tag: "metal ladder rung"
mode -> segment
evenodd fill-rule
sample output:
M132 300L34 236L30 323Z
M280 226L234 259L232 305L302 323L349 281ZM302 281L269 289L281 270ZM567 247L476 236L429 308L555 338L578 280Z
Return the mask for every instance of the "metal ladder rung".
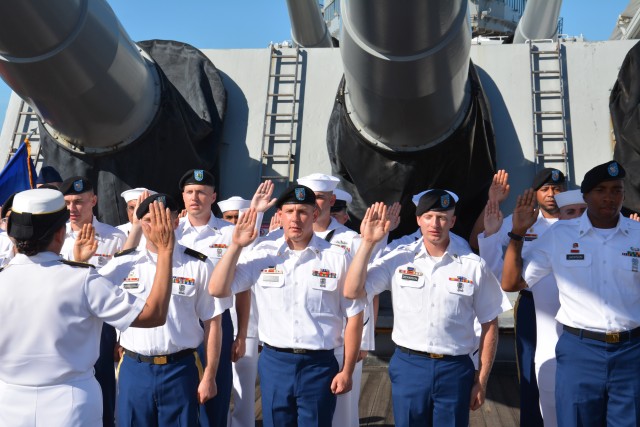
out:
M268 93L268 96L273 97L292 97L295 95L291 93Z
M281 155L271 154L263 153L262 156L262 158L274 158L272 159L280 158L293 159L293 156L289 154Z
M267 113L266 116L271 117L293 117L293 114L289 113Z
M534 132L534 135L538 135L542 136L546 135L553 136L563 136L565 135L564 132Z
M294 78L297 76L294 74L270 74L269 77L286 78Z
M273 59L297 59L298 57L298 55L284 55L272 54L271 57Z
M275 175L273 176L261 176L261 179L264 180L283 180L287 180L290 178L287 176L283 176Z
M533 114L538 115L558 115L562 116L564 112L560 111L533 111Z
M553 95L558 95L562 94L562 92L558 90L536 90L532 91L533 94L548 95L555 94Z
M22 111L18 113L20 114L18 115L28 116L26 115L31 116L36 116L38 115L34 112L32 111L26 112Z
M266 133L262 136L267 137L292 137L292 134L286 134L270 133Z
M544 153L536 153L536 156L541 157L557 157L562 159L567 158L567 154L562 153L558 154Z
M542 51L531 51L531 54L558 54L558 51L556 50L546 50Z
M34 132L16 132L15 131L14 136L21 136L30 135ZM38 134L33 134L32 137L36 137L36 139L39 138Z
M532 70L532 73L535 74L560 74L560 70Z

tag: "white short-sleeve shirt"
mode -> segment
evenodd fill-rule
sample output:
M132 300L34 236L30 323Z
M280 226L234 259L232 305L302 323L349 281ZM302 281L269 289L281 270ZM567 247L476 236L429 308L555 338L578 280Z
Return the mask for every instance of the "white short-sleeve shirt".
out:
M94 268L65 265L59 256L51 252L44 252L30 257L20 254L16 255L0 273L0 306L4 327L0 328L0 380L12 384L28 386L40 386L53 385L94 376L93 367L98 358L101 332L103 321L121 330L126 330L144 308L144 301L127 294L106 279L97 274Z
M452 239L444 255L438 260L430 256L426 250L422 238L412 244L402 246L375 261L369 266L365 286L368 299L385 290L391 290L394 314L393 341L398 345L420 351L451 355L471 354L475 350L474 320L477 316L479 323L489 322L502 312L503 296L499 284L482 259Z
M166 323L162 326L154 328L131 328L121 333L120 344L127 349L145 355L163 355L175 353L184 349L195 348L203 341L203 330L199 322L208 320L220 314L230 306L231 298L217 299L208 294L208 283L213 267L211 262L207 259L202 260L190 254L190 250L176 243L173 256L172 275L172 291ZM151 291L156 269L157 255L146 250L129 253L116 257L98 272L129 293L145 301Z
M536 241L526 255L523 276L528 285L534 289L537 283L548 274L553 274L558 286L560 306L556 319L564 325L601 332L624 331L640 327L640 224L620 215L616 228L603 231L603 235L593 227L586 212L579 218L558 222L543 236Z
M92 224L95 229L95 237L98 243L98 247L95 253L87 262L99 268L107 264L117 252L121 251L126 241L127 237L124 233L116 228L104 223L99 222L94 216ZM66 223L66 236L64 244L61 250L61 255L66 259L73 260L73 249L75 242L77 233L72 230L70 223Z
M215 267L227 250L232 241L234 225L226 221L216 217L212 214L207 224L202 227L195 227L190 223L188 215L180 220L179 226L176 232L176 238L179 243L183 245L194 249L208 256ZM247 337L257 337L258 333L258 322L257 307L255 303L255 296L252 295L250 314L247 332ZM235 334L237 334L237 314L235 310L235 299L232 300L231 315Z
M0 267L6 265L14 256L14 245L6 232L0 230Z
M314 235L306 248L301 251L291 250L282 238L277 240L260 243L251 250L242 254L236 268L235 276L232 286L232 293L238 293L254 286L259 316L259 334L260 340L275 347L331 350L343 345L342 335L344 318L355 316L364 309L365 300L349 300L343 296L344 281L351 256L341 248L337 247Z

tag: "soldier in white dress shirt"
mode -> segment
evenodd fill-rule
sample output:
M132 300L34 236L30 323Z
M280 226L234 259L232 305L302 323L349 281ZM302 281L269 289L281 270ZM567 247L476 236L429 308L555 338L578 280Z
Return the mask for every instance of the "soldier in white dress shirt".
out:
M58 255L65 238L65 223L69 216L62 193L56 190L38 189L18 193L13 202L13 211L9 223L9 235L16 240L18 253L0 273L0 308L5 324L0 333L0 426L32 426L41 425L66 427L83 426L97 427L102 425L102 400L100 388L94 376L94 365L99 355L99 342L103 321L125 330L129 327L155 327L165 322L170 298L171 260L174 242L169 213L156 203L152 206L149 226L150 238L158 248L158 260L153 289L146 301L124 292L96 273L92 266L64 260Z
M112 259L113 255L122 250L126 240L126 235L114 227L98 221L93 214L93 209L97 202L97 197L94 191L94 186L86 177L74 176L64 181L60 188L70 214L66 229L66 238L60 254L66 259L90 263L99 269ZM104 324L101 342L101 352L96 367L96 377L103 390L104 426L109 427L114 425L112 419L115 409L115 395L116 379L113 367L117 338L115 329L108 324ZM79 252L74 252L77 240L81 235L86 236L89 241L95 241L95 248L90 257L81 256Z
M230 299L219 300L210 296L207 291L207 285L213 266L205 255L176 243L172 263L172 293L166 325L149 330L129 329L121 333L120 342L125 351L119 367L117 410L117 422L120 427L144 425L170 426L179 425L191 426L198 423L199 403L204 403L216 394L215 376L220 349L220 316L231 304ZM156 267L157 248L148 241L145 250L130 249L120 253L106 266L100 269L100 273L129 293L143 299L153 290L151 278ZM170 209L174 227L178 225L178 205L171 197L163 194L156 194L144 200L137 209L136 214L143 224L149 220L148 206L156 200L161 200ZM204 341L206 364L204 371L195 350Z
M525 262L521 257L523 235L536 217L532 191L527 191L517 201L509 243L505 256L502 285L505 290L512 291L531 286L533 290L546 275L552 274L558 286L560 305L556 320L564 326L556 348L557 367L555 392L558 426L638 425L640 421L640 313L640 266L640 224L620 214L625 192L624 180L625 170L614 160L594 167L586 173L581 185L581 190L588 208L580 218L557 223L528 250Z
M229 410L228 427L253 427L255 423L255 391L257 374L258 352L259 345L257 307L253 290L251 290L251 305L248 317L245 312L239 317L234 305L230 310L234 331L234 342L231 350L233 382L232 397L234 404L233 411ZM238 196L234 196L217 203L222 213L222 218L234 225L238 222L240 216L250 207L251 201Z
M345 286L345 296L353 298L366 296L369 300L384 290L391 290L394 310L394 323L392 337L397 347L389 365L395 421L397 426L427 425L442 426L469 426L469 409L476 410L483 404L489 375L495 355L498 337L497 315L502 312L502 295L499 284L482 259L449 238L449 231L455 223L455 199L450 191L434 189L421 196L416 211L417 221L424 236L415 243L403 246L377 259L367 268L371 251L379 240L388 232L389 222L386 218L386 207L378 202L369 208L363 220L363 241L349 269ZM476 372L470 355L475 348L474 320L477 316L482 328L479 356L480 366Z
M306 186L314 191L319 212L317 220L313 223L313 229L316 235L335 246L339 246L352 255L356 252L360 242L359 234L337 221L331 214L331 209L338 198L334 193L339 182L338 178L325 174L315 173L304 177L298 178L297 183ZM363 360L368 351L375 351L375 329L374 308L377 303L377 299L371 304L367 304L364 313L364 323L360 354L353 375L353 389L349 392L338 396L333 425L337 427L357 427L359 423L359 413L358 409L362 371ZM283 236L283 229L268 234L267 239L275 239ZM340 364L343 359L343 349L339 347L336 351L336 357ZM380 244L372 256L372 259L380 253L384 244Z
M231 246L216 267L208 288L213 295L222 296L243 291L255 286L259 317L259 336L264 345L259 361L264 422L266 426L299 425L331 426L336 403L335 395L348 392L352 386L352 375L358 356L362 331L362 319L363 301L348 301L342 295L344 278L350 257L343 248L332 245L313 232L313 223L318 217L315 192L302 185L294 185L285 191L277 201L283 228L284 236L274 241L259 242L250 252L241 254L242 248L252 243L258 235L255 229L256 213L252 208L239 220ZM344 344L344 364L339 368L333 351Z

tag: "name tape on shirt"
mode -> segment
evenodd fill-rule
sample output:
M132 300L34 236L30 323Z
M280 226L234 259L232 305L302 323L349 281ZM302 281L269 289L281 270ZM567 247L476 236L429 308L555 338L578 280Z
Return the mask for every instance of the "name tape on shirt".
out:
M399 269L398 271L401 275L402 280L417 281L415 282L419 281L419 276L423 276L423 273L418 271L413 267L407 267L404 269Z

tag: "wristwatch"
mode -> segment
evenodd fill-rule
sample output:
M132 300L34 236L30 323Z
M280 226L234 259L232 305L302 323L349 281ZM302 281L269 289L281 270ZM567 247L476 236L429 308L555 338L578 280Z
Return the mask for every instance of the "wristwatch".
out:
M523 241L524 238L525 237L511 232L510 230L508 233L507 232L509 238L516 241L520 242Z

